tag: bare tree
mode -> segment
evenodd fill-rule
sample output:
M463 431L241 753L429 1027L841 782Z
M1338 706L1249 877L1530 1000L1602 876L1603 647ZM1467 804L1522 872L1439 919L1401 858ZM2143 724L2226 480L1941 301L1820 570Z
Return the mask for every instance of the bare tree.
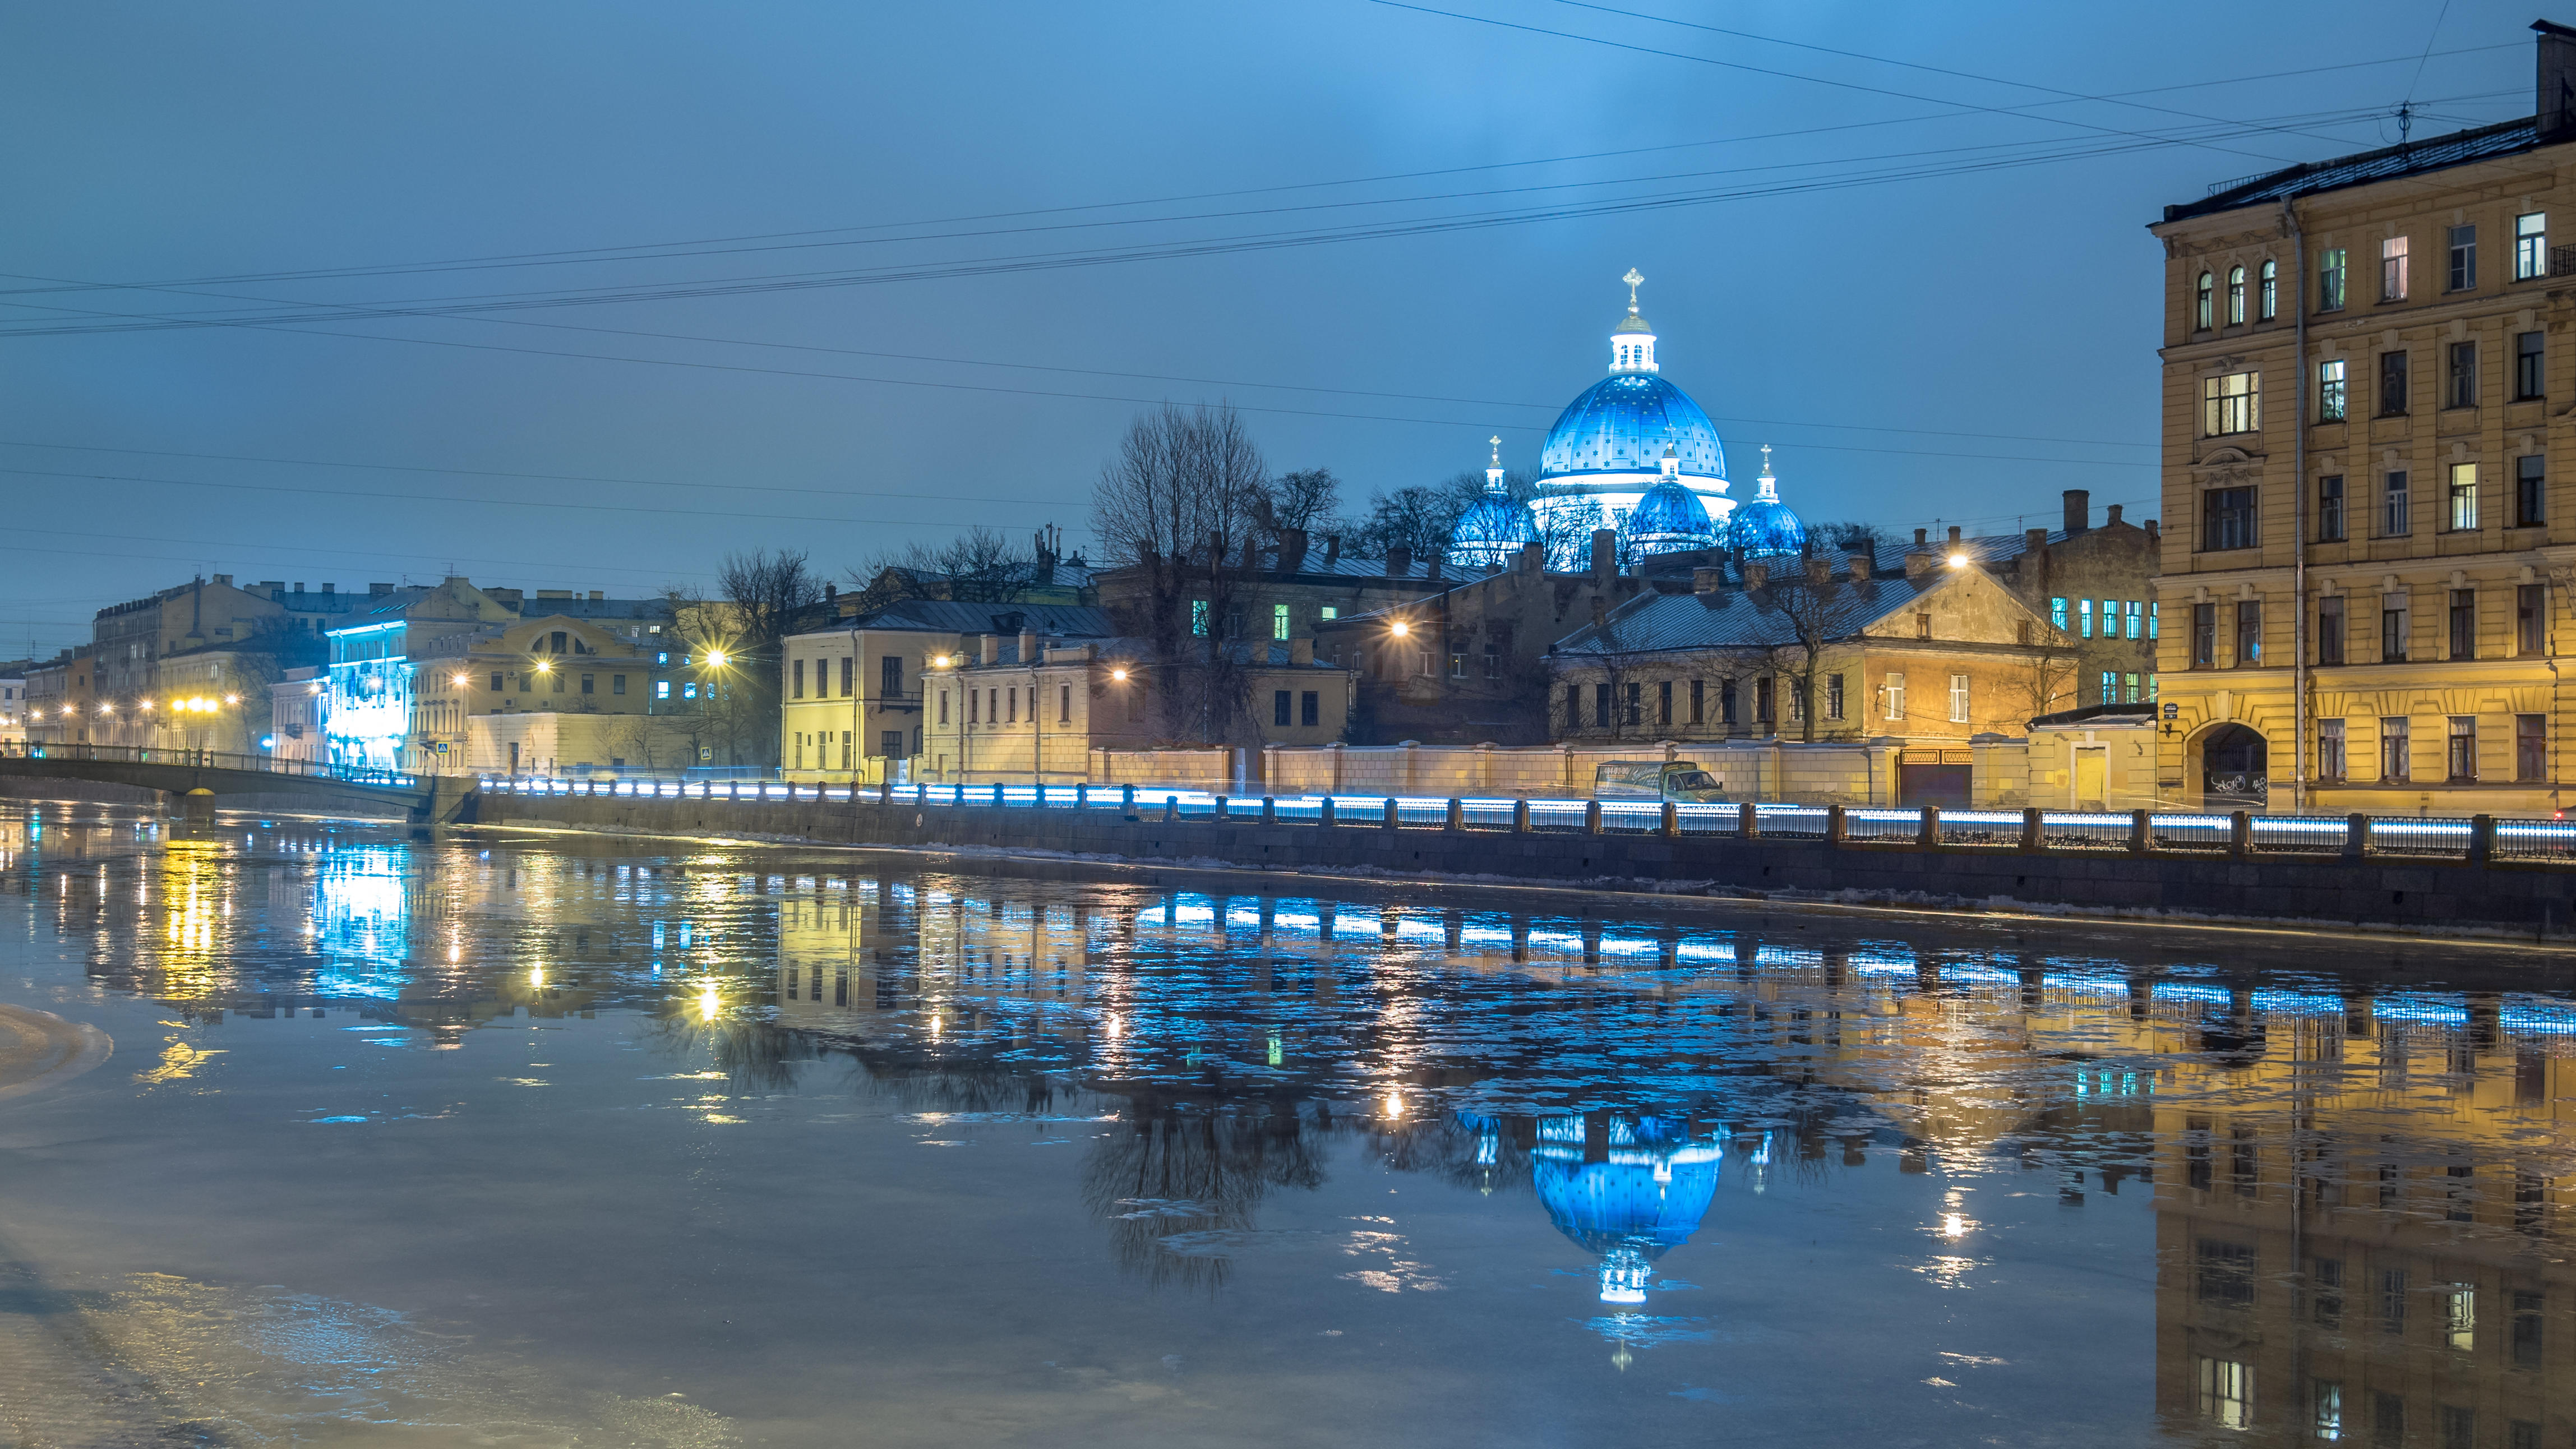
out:
M1329 468L1290 471L1271 481L1258 504L1261 526L1274 540L1291 531L1310 531L1338 511L1340 482Z
M1036 545L1018 543L998 531L978 524L936 546L920 540L880 553L851 573L858 612L873 612L910 598L986 603L1018 602L1027 595L1039 572Z
M1787 630L1791 638L1767 650L1774 674L1789 681L1794 695L1779 705L1799 725L1803 742L1815 742L1822 701L1817 698L1817 684L1828 662L1828 647L1850 636L1876 588L1874 581L1855 580L1818 560L1805 567L1766 577L1761 587L1747 590L1757 608L1773 615Z
M725 745L731 762L773 766L779 761L783 638L809 622L821 598L821 580L809 569L806 553L762 550L727 555L719 569L715 599L684 590L671 591L677 631L688 646L691 666L698 676L701 712Z
M1604 508L1597 498L1586 497L1553 501L1542 507L1534 505L1534 513L1549 569L1561 572L1585 572L1591 568L1591 547L1595 532L1608 524ZM1532 497L1544 501L1548 495L1539 491Z
M1231 407L1185 409L1167 404L1134 420L1095 486L1092 529L1109 561L1134 570L1141 586L1121 625L1146 639L1156 661L1154 693L1165 738L1215 740L1230 737L1243 717L1242 657L1235 648L1256 589L1254 580L1267 469L1246 427Z
M651 716L633 715L622 719L608 731L608 743L617 756L630 766L649 770L659 767L663 736Z

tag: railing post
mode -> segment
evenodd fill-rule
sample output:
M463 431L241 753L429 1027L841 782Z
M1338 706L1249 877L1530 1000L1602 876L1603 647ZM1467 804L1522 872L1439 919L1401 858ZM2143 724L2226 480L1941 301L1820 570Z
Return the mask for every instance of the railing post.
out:
M1179 819L1179 814L1176 794L1167 794L1164 804L1164 811L1162 817L1163 823L1177 823Z
M2492 863L2495 837L2495 820L2491 815L2481 814L2472 817L2467 859L2471 866L2484 867Z
M1844 843L1847 838L1847 820L1845 807L1839 803L1828 805L1824 839L1829 844L1838 845ZM1665 806L1666 834L1673 833L1671 822L1675 819L1675 807L1668 802Z
M1135 793L1133 784L1121 785L1121 805L1123 814L1130 819L1136 818Z
M1272 825L1277 822L1275 797L1269 796L1263 796L1261 806L1260 823L1264 825Z
M2344 859L2359 860L2368 854L2371 836L2371 817L2362 813L2351 813L2347 820L2347 835L2342 852Z
M1584 830L1588 834L1598 835L1603 833L1603 820L1601 803L1597 798L1586 802Z
M2044 812L2037 807L2026 807L2023 816L2019 848L2026 853L2039 853L2045 849Z
M1928 805L1919 806L1919 818L1917 840L1918 847L1926 849L1937 847L1941 840L1938 806Z
M991 805L996 808L1001 808L1004 804L1003 786L998 783L991 786Z
M1745 801L1739 803L1738 833L1741 838L1750 839L1758 838L1761 833L1757 807L1754 802Z
M2144 855L2149 852L2151 840L2151 813L2143 808L2130 811L2127 851L2133 855Z
M892 784L890 778L880 779L878 794L878 804L883 805L890 804Z
M1516 798L1513 805L1512 822L1513 833L1531 833L1531 820L1529 803L1526 798Z
M1088 783L1078 783L1075 787L1074 806L1077 810L1088 808Z
M1666 837L1675 837L1680 833L1679 828L1677 806L1674 802L1667 801L1661 806L1659 832ZM1837 820L1839 817L1839 807L1835 807Z
M1226 793L1221 790L1214 793L1214 808L1212 819L1216 822L1223 823L1229 819L1228 798Z
M1393 830L1399 826L1399 804L1397 798L1391 796L1384 799L1381 825L1386 829Z
M1452 796L1447 802L1444 829L1451 831L1463 830L1464 824L1462 799Z
M1330 828L1336 825L1335 797L1328 791L1321 798L1318 810L1317 823L1319 827Z
M2249 853L2251 841L2250 814L2242 809L2230 813L2230 834L2228 852L2231 859L2246 859Z

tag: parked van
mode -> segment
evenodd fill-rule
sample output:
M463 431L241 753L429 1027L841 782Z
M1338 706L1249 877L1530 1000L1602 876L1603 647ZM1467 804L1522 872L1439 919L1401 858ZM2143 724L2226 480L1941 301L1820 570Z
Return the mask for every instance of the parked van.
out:
M1697 765L1687 762L1639 761L1609 761L1597 767L1594 791L1596 799L1654 799L1681 802L1725 802L1722 784Z

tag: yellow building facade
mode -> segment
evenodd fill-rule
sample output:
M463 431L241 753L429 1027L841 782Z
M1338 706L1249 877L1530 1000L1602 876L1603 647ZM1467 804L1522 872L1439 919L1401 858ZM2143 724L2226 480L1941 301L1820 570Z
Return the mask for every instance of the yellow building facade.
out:
M2576 32L2542 28L2540 116L2251 179L2167 214L2152 230L2165 244L2161 621L2160 789L2172 804L2453 816L2549 814L2565 803L2576 769L2562 742L2570 719L2559 672L2576 572L2576 462L2566 415L2576 394L2575 270L2576 136L2559 83L2576 63Z

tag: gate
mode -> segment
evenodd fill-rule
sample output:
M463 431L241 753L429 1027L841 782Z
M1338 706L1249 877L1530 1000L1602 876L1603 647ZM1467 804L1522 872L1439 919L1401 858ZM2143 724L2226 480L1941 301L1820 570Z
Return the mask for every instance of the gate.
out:
M1973 753L1969 750L1907 749L1900 752L1896 768L1897 804L1962 809L1970 807L1973 800Z

